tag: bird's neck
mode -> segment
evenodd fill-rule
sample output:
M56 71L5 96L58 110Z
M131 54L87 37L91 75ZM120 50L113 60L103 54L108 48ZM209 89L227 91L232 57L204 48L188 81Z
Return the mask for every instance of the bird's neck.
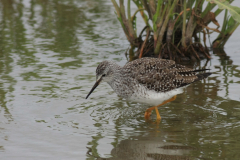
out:
M117 78L118 80L121 75L121 73L122 67L114 62L111 62L110 67L111 65L110 70L111 73L112 71L112 76L113 74L111 81L107 82L112 88L113 86L116 81Z

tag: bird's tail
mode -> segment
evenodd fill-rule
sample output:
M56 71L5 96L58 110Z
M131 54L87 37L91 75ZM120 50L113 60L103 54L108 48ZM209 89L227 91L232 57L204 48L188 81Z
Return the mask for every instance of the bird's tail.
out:
M196 75L198 78L194 80L194 82L199 81L206 78L212 74L213 73L209 72L207 73L203 73Z

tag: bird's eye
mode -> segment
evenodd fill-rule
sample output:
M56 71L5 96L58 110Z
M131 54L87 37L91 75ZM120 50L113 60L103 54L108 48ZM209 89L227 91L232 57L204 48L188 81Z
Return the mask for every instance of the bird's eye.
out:
M106 75L107 74L103 74L102 77L105 77Z

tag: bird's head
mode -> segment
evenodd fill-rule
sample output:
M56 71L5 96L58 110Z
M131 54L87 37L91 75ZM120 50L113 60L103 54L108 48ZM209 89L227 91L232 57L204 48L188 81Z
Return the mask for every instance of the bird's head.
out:
M94 85L90 91L86 98L87 99L90 95L101 82L108 82L112 81L113 77L113 68L114 70L115 66L119 66L115 63L110 61L105 61L101 62L98 66L96 70L96 81Z

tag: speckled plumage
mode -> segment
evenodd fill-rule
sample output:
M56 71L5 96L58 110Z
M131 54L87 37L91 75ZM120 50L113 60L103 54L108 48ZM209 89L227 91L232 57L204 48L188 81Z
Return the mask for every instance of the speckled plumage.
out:
M141 58L128 63L122 67L113 62L109 61L104 61L99 64L96 70L96 76L99 83L103 81L107 82L118 95L129 100L155 105L159 104L177 94L181 93L183 88L192 83L205 78L209 76L212 73L202 73L198 74L197 72L204 70L194 70L178 64L171 60L167 60L154 58Z

